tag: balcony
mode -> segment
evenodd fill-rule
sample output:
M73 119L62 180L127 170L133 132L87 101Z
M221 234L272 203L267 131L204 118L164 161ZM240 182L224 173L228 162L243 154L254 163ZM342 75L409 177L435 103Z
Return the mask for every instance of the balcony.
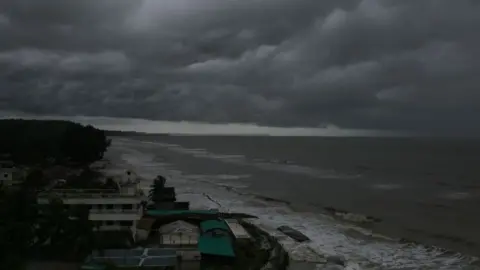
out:
M142 211L140 209L134 210L126 210L120 211L110 210L106 210L102 209L97 211L92 209L89 214L89 220L96 221L130 221L137 220L141 219L142 215Z
M114 189L56 189L46 192L42 192L38 194L38 198L50 198L54 197L65 198L103 198L136 197L141 196L142 192L139 190L135 192L130 193L126 192L120 192Z
M122 213L142 213L142 210L140 209L127 209L115 208L111 209L101 208L92 208L91 210L90 208L90 213L103 213L107 214Z

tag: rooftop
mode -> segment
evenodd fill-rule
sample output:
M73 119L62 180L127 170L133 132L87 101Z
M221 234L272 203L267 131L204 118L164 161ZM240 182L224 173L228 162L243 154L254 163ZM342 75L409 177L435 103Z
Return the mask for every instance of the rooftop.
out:
M244 227L240 224L238 220L234 219L228 219L224 221L227 223L227 224L230 230L237 239L250 239L251 237L250 235Z
M144 194L141 190L136 188L138 184L134 183L125 183L121 184L111 179L104 182L100 180L92 179L94 180L85 180L79 181L77 180L69 181L62 179L58 179L51 182L48 188L39 193L39 197L42 197L56 195L61 197L76 198L88 197L92 198L113 197L132 197Z
M200 227L203 232L205 232L214 229L219 229L227 231L231 231L225 221L221 220L208 220L201 223L200 222Z
M208 220L200 223L200 227L203 233L199 238L198 243L199 250L203 254L219 256L230 257L235 257L234 251L231 238L229 234L215 234L205 233L211 230L218 229L225 231L230 232L229 228L225 221L221 220Z
M48 197L57 196L65 198L106 198L127 197L136 197L143 194L141 192L129 193L122 193L117 190L113 189L53 189L38 193L38 197Z
M175 249L146 248L148 249L108 249L101 252L93 252L85 261L81 269L105 269L105 265L109 263L113 264L118 267L152 267L175 266L177 262L177 253Z
M235 257L235 255L231 239L227 236L219 236L205 235L201 235L198 240L198 246L199 250L202 254L218 256L231 257Z

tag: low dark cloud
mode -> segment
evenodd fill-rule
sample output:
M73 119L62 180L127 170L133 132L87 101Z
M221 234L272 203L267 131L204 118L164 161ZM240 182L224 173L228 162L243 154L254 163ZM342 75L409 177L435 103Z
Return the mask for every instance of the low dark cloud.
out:
M330 124L347 128L390 129L471 134L480 132L476 120L480 115L480 75L480 4L476 1L425 0L421 1L365 0L338 1L290 0L155 0L133 1L128 0L66 1L5 0L0 3L0 109L40 114L134 117L145 119L203 121L215 123L242 122L282 126L314 126Z

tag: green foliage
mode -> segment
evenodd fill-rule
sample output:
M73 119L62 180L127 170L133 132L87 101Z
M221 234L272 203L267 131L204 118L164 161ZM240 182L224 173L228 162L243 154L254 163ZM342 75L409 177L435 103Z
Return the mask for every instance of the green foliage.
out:
M0 250L0 269L23 269L27 257L38 255L42 257L51 255L56 258L67 259L85 255L90 253L95 244L93 236L93 224L88 219L88 209L82 207L68 208L59 200L54 200L51 204L43 205L37 205L34 189L25 187L18 190L0 190Z
M39 189L43 187L49 183L49 180L45 177L43 171L40 169L36 168L29 171L23 183L21 188L25 190L35 190Z
M34 194L28 190L22 190L13 192L6 190L0 190L0 248L2 251L0 254L0 269L22 269L25 262L24 258L28 253L33 241L35 233L34 221L36 216L36 208L31 206L35 204L35 199Z
M57 200L53 199L49 204L38 206L39 210L35 235L38 239L33 246L32 249L37 252L40 250L52 254L61 258L66 259L87 254L91 251L94 246L93 224L88 218L89 210L85 206L77 205L73 207L63 204L61 200Z
M84 126L73 122L63 121L16 120L0 120L0 155L10 156L16 164L44 164L52 161L61 162L89 163L103 158L104 153L110 144L103 130L98 130L91 126Z
M149 197L150 200L156 203L159 202L174 202L176 201L176 197L175 193L174 188L169 187L165 187L166 179L166 178L160 175L158 175L154 180L153 184L150 186Z

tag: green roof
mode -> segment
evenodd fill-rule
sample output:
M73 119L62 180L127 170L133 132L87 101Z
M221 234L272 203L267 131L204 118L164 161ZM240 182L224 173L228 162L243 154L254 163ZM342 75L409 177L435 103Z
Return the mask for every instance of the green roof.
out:
M220 229L224 230L229 231L229 228L225 221L221 220L208 220L200 223L200 227L203 232L213 229Z
M191 214L218 214L218 211L216 210L147 210L146 213L147 215L154 216L165 216L172 215Z
M203 254L220 256L231 257L235 257L235 255L232 244L231 239L227 236L221 236L201 235L198 240L198 247L199 251Z

